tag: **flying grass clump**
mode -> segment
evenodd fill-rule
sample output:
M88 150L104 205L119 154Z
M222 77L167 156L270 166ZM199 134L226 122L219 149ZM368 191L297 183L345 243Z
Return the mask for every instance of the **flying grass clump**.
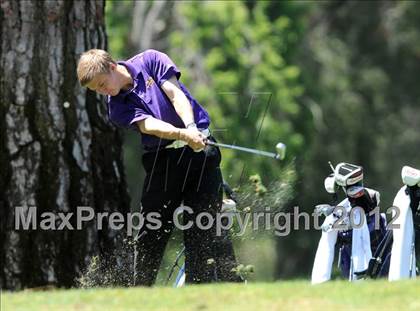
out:
M235 189L237 194L239 210L246 213L251 211L256 212L265 211L269 210L274 212L283 210L286 204L293 198L294 192L293 187L296 180L296 172L292 164L290 164L282 170L280 174L281 178L266 185L264 185L260 176L261 175L256 174L249 177L249 181L245 184Z
M82 273L82 274L76 281L79 287L84 288L102 287L127 286L132 286L134 272L133 257L132 255L134 247L132 240L125 238L111 254L97 255L91 257L88 264Z

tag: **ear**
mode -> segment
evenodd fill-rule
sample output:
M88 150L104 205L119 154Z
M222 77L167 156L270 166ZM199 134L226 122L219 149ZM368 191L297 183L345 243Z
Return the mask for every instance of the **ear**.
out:
M109 63L110 72L111 71L112 71L116 70L117 66L117 65L113 63Z

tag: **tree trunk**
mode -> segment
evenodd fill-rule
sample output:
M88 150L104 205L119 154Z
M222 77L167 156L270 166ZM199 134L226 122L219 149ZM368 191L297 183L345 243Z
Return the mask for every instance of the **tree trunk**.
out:
M118 231L109 229L105 222L102 230L97 230L96 219L84 224L81 230L76 230L76 211L78 206L88 206L93 208L95 213L119 211L125 215L129 208L129 204L122 164L121 137L107 120L105 107L100 97L80 87L76 74L76 64L81 53L90 48L106 48L106 36L104 22L104 1L87 0L75 1L1 0L0 21L1 48L0 53L0 98L0 216L2 228L0 238L2 267L0 277L1 288L12 289L49 285L71 287L93 255L111 252L117 244ZM42 230L39 225L43 212L61 213L75 213L69 221L75 230ZM33 230L15 229L16 210L18 206L25 208L26 214L31 206L35 206L38 219L38 228Z
M164 51L169 50L169 35L172 30L172 23L175 16L177 1L172 1L161 0L152 2L144 1L134 1L132 15L132 22L130 34L130 43L134 54L151 48Z

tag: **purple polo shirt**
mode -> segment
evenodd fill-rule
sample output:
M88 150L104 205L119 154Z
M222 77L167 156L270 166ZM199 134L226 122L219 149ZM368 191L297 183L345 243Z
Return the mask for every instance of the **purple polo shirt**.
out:
M118 62L118 64L124 65L132 76L134 84L133 88L126 91L121 91L117 96L107 96L108 115L111 121L118 126L139 131L136 122L151 117L164 121L173 125L178 128L185 128L183 121L177 114L173 105L160 86L174 75L179 79L181 74L171 59L165 54L155 50L149 49L125 61ZM191 103L194 115L194 120L198 127L203 129L208 128L210 121L208 113L198 103L192 96L184 85L179 82L181 89ZM171 143L171 140L161 139L158 137L141 133L143 147L147 150L155 150Z

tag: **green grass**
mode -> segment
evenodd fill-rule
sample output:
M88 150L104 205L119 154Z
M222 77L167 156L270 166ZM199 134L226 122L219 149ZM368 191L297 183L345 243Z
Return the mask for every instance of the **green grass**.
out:
M420 281L406 281L390 283L386 281L367 281L355 283L350 283L343 281L336 281L312 287L307 281L284 281L275 283L221 284L190 286L178 289L166 287L144 288L134 288L53 290L49 291L25 291L13 293L2 293L2 311L31 310L159 310L242 310L373 310L420 310Z

